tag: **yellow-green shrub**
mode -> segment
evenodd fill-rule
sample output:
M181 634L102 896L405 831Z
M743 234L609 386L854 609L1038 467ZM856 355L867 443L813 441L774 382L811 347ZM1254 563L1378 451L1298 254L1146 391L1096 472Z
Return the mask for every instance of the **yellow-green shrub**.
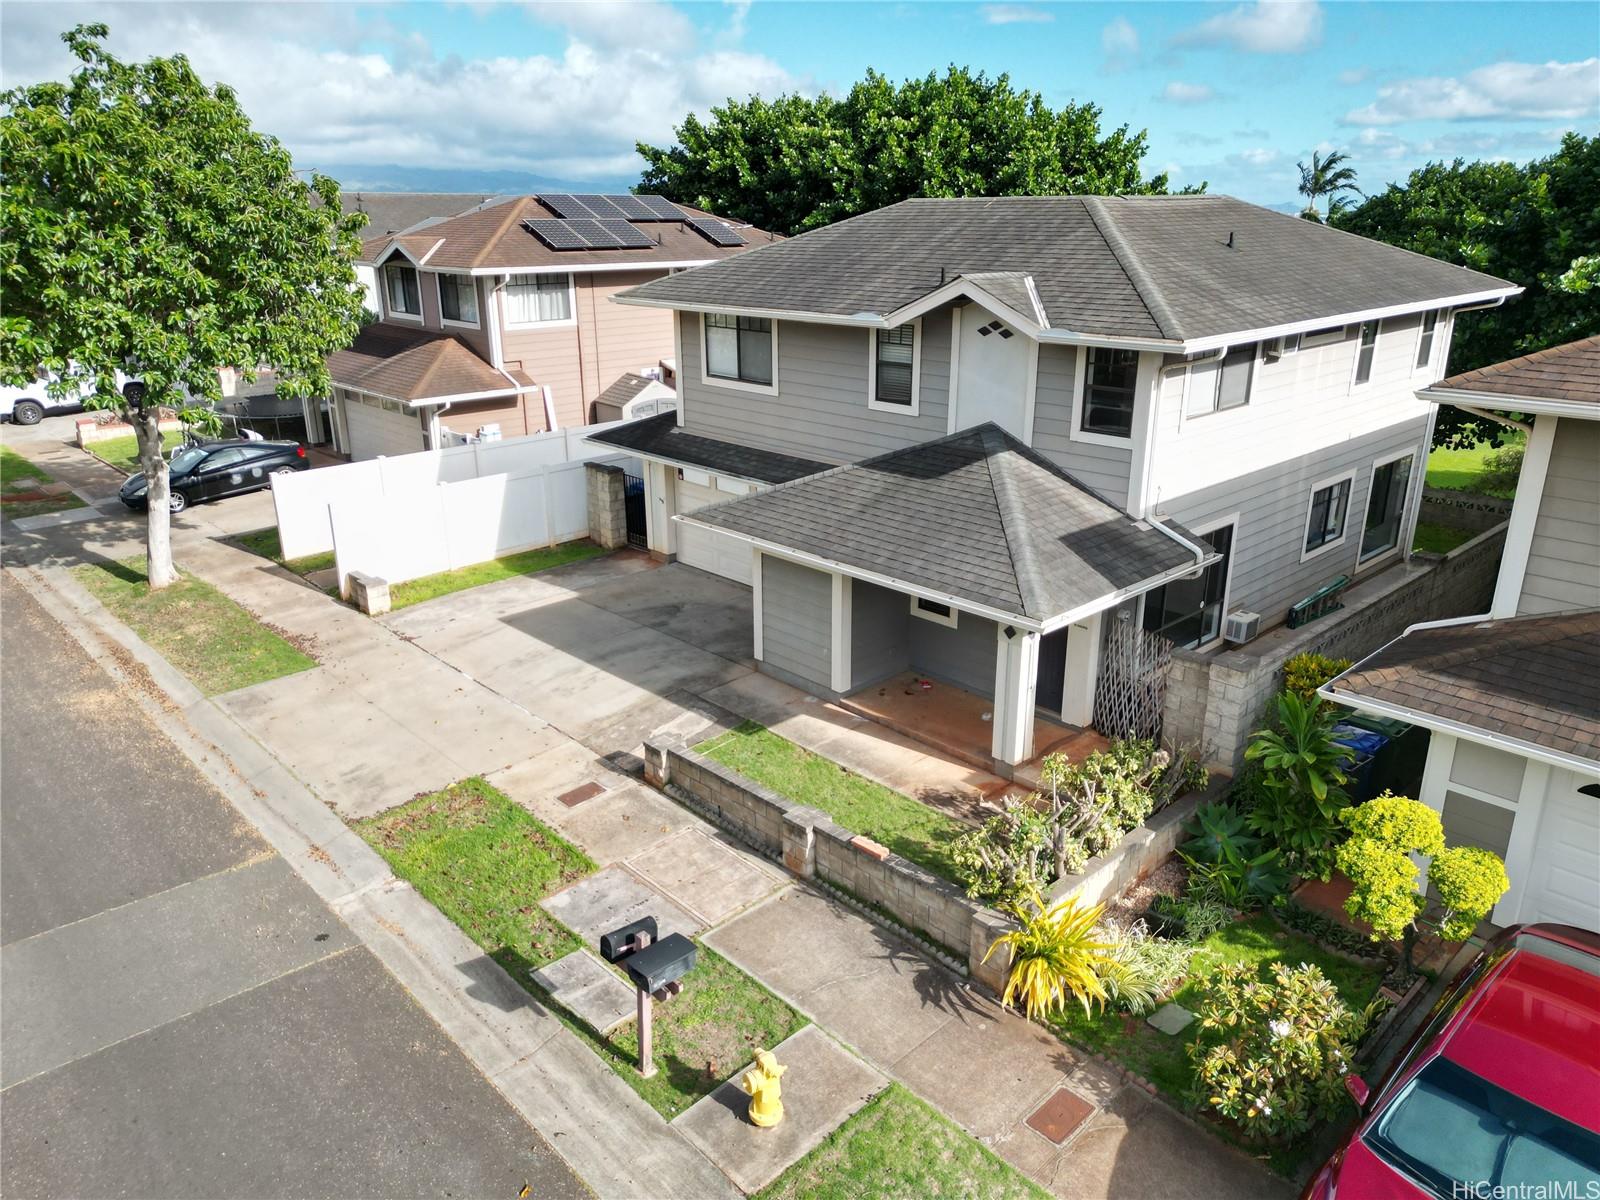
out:
M1334 658L1315 653L1307 652L1294 656L1284 663L1285 682L1284 689L1297 695L1309 703L1314 698L1318 688L1350 667L1353 660L1341 658Z

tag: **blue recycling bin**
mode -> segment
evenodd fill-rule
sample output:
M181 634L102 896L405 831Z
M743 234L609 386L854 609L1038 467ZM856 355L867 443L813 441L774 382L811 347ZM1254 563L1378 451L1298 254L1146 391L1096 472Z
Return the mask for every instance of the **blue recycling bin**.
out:
M1333 736L1335 742L1348 748L1350 753L1340 764L1348 777L1347 788L1353 801L1361 803L1375 795L1374 780L1374 763L1380 751L1386 746L1390 739L1381 733L1347 724L1339 724L1334 727Z

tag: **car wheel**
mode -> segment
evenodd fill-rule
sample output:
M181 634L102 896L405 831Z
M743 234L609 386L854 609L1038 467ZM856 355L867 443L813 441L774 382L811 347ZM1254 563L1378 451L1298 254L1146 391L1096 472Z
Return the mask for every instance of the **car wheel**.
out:
M12 417L13 423L24 426L38 425L44 414L43 406L32 400L24 400L17 403L13 408Z
M169 496L169 510L171 514L176 515L186 510L190 503L189 499L183 491L174 489Z
M288 475L292 475L296 473L296 468L288 466L282 466L272 470L272 474L281 476Z

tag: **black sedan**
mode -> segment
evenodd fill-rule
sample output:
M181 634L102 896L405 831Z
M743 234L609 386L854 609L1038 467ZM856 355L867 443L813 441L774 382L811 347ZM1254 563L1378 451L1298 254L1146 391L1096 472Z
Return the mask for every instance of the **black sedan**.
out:
M175 453L169 465L170 485L170 508L173 513L181 512L192 504L255 491L269 487L271 475L306 470L310 465L305 448L297 442L261 441L237 439L185 446ZM147 481L141 472L128 477L120 490L120 498L130 509L144 509L148 506Z

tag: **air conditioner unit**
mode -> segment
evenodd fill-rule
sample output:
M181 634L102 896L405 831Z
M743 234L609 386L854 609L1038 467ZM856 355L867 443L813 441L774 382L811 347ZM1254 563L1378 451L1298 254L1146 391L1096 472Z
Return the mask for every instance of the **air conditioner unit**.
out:
M1246 643L1254 639L1259 633L1261 622L1260 614L1243 611L1228 613L1224 621L1223 634L1225 640L1236 645Z

